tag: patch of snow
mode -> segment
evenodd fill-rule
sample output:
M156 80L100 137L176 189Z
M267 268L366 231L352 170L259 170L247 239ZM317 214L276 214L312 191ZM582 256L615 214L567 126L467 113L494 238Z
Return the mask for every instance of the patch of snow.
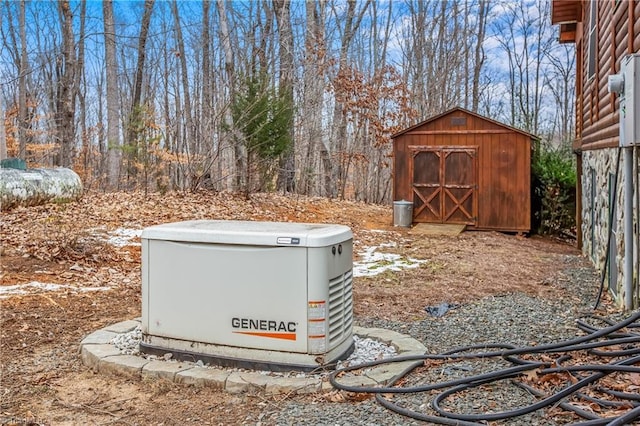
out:
M364 276L374 276L382 273L386 271L399 271L403 269L415 268L426 262L426 260L420 260L412 258L406 258L394 253L383 253L376 250L382 248L389 248L396 247L396 243L383 243L378 246L366 247L364 251L358 253L362 258L358 261L353 263L353 274L355 277Z
M141 237L142 231L143 230L124 228L119 228L107 234L111 235L107 238L106 242L116 247L133 246L139 246L141 242L135 242L131 240Z
M105 227L97 227L89 230L91 237L98 240L117 247L134 246L139 246L141 245L139 241L133 241L141 236L142 230L138 229L124 228L118 228L112 231L105 230Z
M5 299L12 296L34 294L45 292L57 291L66 289L78 292L104 291L111 290L111 287L80 287L64 284L48 283L44 283L34 281L24 284L5 286L0 286L0 299Z

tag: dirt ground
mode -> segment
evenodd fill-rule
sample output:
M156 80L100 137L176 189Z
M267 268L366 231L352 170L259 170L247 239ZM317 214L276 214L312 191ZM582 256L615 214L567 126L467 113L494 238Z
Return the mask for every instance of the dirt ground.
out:
M356 262L366 247L394 244L377 249L398 254L404 258L426 260L419 267L354 279L355 319L376 318L409 321L425 319L425 307L443 302L464 303L487 296L519 291L544 297L572 297L552 285L561 278L558 264L565 255L580 257L578 251L569 244L539 237L522 237L491 232L466 232L458 236L426 236L392 226L392 212L390 207L316 199L257 194L247 201L232 194L161 194L120 193L100 194L87 194L80 202L51 204L3 212L1 223L1 285L6 290L17 288L12 286L36 282L41 283L0 294L0 424L226 424L257 423L262 412L276 408L283 400L294 396L232 395L211 389L177 385L160 381L141 381L93 373L81 363L78 354L78 344L84 336L106 325L140 316L140 252L139 237L122 244L116 237L128 230L140 230L149 225L188 219L231 219L339 223L353 228ZM58 288L48 290L44 284L60 284ZM303 396L311 402L322 395Z

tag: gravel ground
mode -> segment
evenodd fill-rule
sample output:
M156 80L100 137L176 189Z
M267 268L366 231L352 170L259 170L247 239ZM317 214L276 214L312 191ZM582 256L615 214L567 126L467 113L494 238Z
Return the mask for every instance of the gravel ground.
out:
M591 313L597 293L598 279L592 269L586 268L572 256L567 256L562 266L564 278L548 285L559 288L568 287L574 289L573 299L559 298L554 299L533 297L519 293L490 297L454 308L438 319L427 315L422 321L402 322L380 320L362 321L357 324L366 327L381 327L408 334L424 343L431 354L439 353L465 345L485 343L507 343L518 346L535 345L563 340L581 334L574 321ZM344 402L318 401L314 403L292 400L286 402L276 412L264 413L261 424L298 425L407 425L424 423L391 412L382 407L372 398L362 395L348 398ZM478 411L483 412L484 408L500 411L528 404L535 400L533 396L509 383L501 382L491 388L470 392L463 397L448 400L453 411L461 413ZM406 385L425 384L439 379L433 375L446 376L446 381L456 378L461 374L476 373L507 366L507 361L493 360L488 362L474 361L463 361L442 369L419 372L406 378ZM494 424L519 425L553 425L566 423L567 419L540 411L512 419L499 421ZM394 401L418 411L432 414L429 404L431 398L426 392L395 397Z

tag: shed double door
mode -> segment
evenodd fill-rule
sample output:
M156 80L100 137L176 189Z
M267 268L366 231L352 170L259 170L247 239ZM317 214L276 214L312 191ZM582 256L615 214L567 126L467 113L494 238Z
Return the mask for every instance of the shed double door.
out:
M411 175L413 179L412 183L413 207L413 222L461 224L475 226L477 222L477 147L429 147L418 146L412 147Z

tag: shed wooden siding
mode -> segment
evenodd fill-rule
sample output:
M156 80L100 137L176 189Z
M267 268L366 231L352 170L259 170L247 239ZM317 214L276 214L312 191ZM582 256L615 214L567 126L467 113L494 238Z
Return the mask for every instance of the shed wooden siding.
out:
M608 93L608 76L619 72L621 58L627 54L640 52L640 1L582 1L579 15L576 20L575 42L577 59L576 64L576 137L573 147L578 151L618 146L619 122L618 98L616 95ZM591 7L596 7L596 53L595 72L593 76L588 76L589 46L589 31L591 24ZM561 19L568 19L564 12L571 2L554 0L552 6L557 16L552 16L552 22L565 22Z
M468 225L469 229L528 232L531 226L531 173L531 147L532 135L501 124L460 108L456 108L394 135L394 171L393 188L394 200L414 200L411 166L413 152L420 147L456 147L477 149L476 177L477 181L476 199L477 207L477 217L474 225ZM452 125L452 119L464 119L465 125ZM415 222L422 221L416 217Z

